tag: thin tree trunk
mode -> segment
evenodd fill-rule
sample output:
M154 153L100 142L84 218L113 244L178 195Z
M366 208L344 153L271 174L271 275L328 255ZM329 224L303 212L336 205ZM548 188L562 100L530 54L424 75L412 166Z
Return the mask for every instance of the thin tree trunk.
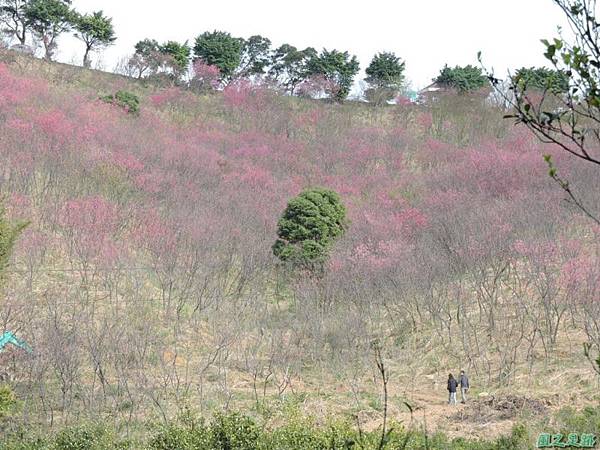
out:
M86 50L83 59L83 67L88 68L92 67L91 66L91 62L89 58L90 48L89 46L86 46Z

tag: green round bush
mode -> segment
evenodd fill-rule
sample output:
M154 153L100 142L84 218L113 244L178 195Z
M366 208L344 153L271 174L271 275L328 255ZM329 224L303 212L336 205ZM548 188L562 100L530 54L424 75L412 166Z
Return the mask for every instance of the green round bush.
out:
M273 246L273 252L280 260L298 267L310 269L320 268L327 259L332 245L345 231L347 227L346 210L338 194L334 191L322 188L312 188L304 191L296 197L290 200L278 223L278 238Z

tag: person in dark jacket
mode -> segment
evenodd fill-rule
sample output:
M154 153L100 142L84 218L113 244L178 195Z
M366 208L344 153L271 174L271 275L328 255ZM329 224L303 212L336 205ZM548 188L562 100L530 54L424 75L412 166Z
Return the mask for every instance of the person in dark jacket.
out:
M449 399L448 403L451 404L456 404L456 395L458 383L451 373L450 372L448 379L447 388L449 392Z
M459 382L461 389L461 403L466 403L467 399L467 394L469 387L469 380L464 371L465 370L461 370L460 375Z

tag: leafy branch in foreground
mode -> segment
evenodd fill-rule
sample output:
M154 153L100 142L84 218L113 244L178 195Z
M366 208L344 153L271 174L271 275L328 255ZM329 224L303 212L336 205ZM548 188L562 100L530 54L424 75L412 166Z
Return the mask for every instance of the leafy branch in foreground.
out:
M586 206L582 202L573 192L568 181L562 178L558 175L558 171L553 162L551 155L547 154L548 155L544 155L544 159L548 165L549 169L548 173L551 178L566 192L569 198L568 201L573 204L577 207L588 217L595 222L600 225L600 220L590 212Z
M490 74L488 75L493 86L513 112L504 116L527 126L542 142L553 144L579 159L600 167L600 46L598 42L600 27L596 17L596 0L553 0L564 12L572 32L575 37L573 42L568 42L559 30L559 37L552 40L541 40L546 49L544 55L555 70L546 72L542 84L538 76L534 82L532 72L525 76L515 76L510 78L508 91L502 89L501 81ZM596 223L600 224L598 213L590 211L568 182L558 176L557 171L549 158L545 157L550 167L550 175L568 195L571 202Z

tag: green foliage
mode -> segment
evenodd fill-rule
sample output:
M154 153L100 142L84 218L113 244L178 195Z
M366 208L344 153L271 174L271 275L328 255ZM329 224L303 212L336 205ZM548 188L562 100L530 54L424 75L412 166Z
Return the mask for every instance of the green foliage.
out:
M561 36L552 40L541 40L546 48L544 55L554 68L554 71L524 72L522 77L514 77L511 81L510 89L513 95L504 97L514 109L514 113L505 116L525 125L543 142L556 144L559 148L580 159L600 168L600 158L597 153L596 132L590 131L597 129L600 122L600 48L598 44L598 23L595 0L554 0L566 16L574 37L573 41L569 42ZM600 226L600 215L589 207L571 187L569 183L558 176L556 170L551 165L549 174L568 195L571 202L592 221ZM550 92L562 94L558 105L549 104L545 100L547 96L527 96L527 82L550 88ZM495 87L499 84L499 80L493 79Z
M135 54L139 55L143 57L150 57L152 54L160 51L160 46L157 40L151 39L144 39L137 42L135 46L134 45L135 50Z
M57 448L63 450L87 450L93 446L97 438L97 434L96 430L91 430L82 425L81 427L67 428L63 430L57 435L55 440Z
M216 415L211 425L212 445L212 449L219 450L253 450L257 449L259 441L261 438L261 431L254 421L248 417L235 413L227 415L221 414Z
M270 61L270 53L271 41L267 38L263 37L259 35L255 35L243 41L243 45L240 63L237 72L237 77L248 77L254 75L259 75L263 74Z
M140 79L144 76L149 74L150 75L155 74L159 69L162 64L163 56L160 51L160 45L155 39L145 39L141 41L138 41L135 46L135 52L128 64L137 71L137 78Z
M348 96L354 79L359 70L360 66L356 56L350 56L348 52L342 52L335 50L329 51L325 49L318 55L314 56L308 61L307 68L307 75L322 75L328 80L337 84L340 87L335 96L337 100L343 100Z
M112 432L103 425L89 424L84 424L63 429L55 436L53 449L60 450L105 450L114 449L119 447Z
M375 86L381 87L386 86L393 86L399 88L404 80L405 63L393 53L387 52L375 54L372 60L366 71L367 76L366 81Z
M13 248L19 235L28 224L27 222L19 222L15 224L9 223L5 216L5 211L0 203L0 285L1 287L5 273L4 273L8 265Z
M261 430L251 418L234 413L229 415L221 414L216 414L210 424L205 424L203 420L190 415L173 423L163 425L150 441L149 448L153 450L226 450L230 449L249 450L260 448L263 437Z
M148 424L143 431L151 437L144 437L135 445L118 439L115 430L101 425L79 425L63 429L53 436L36 437L34 433L23 430L0 437L0 448L8 450L109 450L131 448L142 448L152 450L393 450L424 450L428 449L451 450L524 450L532 447L534 438L522 424L515 426L510 435L491 440L479 440L462 438L450 439L440 433L430 434L423 431L405 429L401 424L393 423L387 440L382 448L380 444L380 430L359 432L348 420L329 420L319 425L314 418L297 413L283 418L283 424L272 429L259 426L253 419L236 413L228 414L217 414L208 425L196 417L189 420L170 422L158 427ZM585 422L585 426L592 426L595 422Z
M145 39L135 44L135 53L130 61L130 65L134 67L137 71L137 77L141 78L144 76L155 77L159 74L177 82L181 77L187 71L191 54L191 50L187 42L182 44L172 40L162 44L153 39Z
M116 37L114 27L112 23L112 18L104 16L103 11L97 11L90 14L75 14L74 25L76 31L75 36L85 43L85 52L83 62L84 67L90 67L89 52L103 48L112 44L116 41Z
M550 69L544 67L538 68L523 68L519 69L512 78L512 83L518 85L523 91L529 89L539 90L542 91L547 90L556 94L568 92L569 84L568 77L564 72Z
M303 50L299 50L295 47L288 44L284 44L276 49L271 55L270 68L268 73L270 77L278 82L288 93L293 94L297 85L306 79L309 75L308 65L309 61L317 56L317 51L313 48L309 47Z
M304 191L296 197L290 200L278 223L278 238L273 247L273 252L280 260L290 263L296 267L311 269L321 268L327 258L331 245L343 234L347 227L346 210L338 194L331 190L320 188L313 188Z
M366 70L367 78L364 80L369 84L369 88L366 92L367 99L376 104L380 104L392 99L398 95L404 81L404 77L405 63L393 53L387 52L376 54Z
M570 407L564 408L559 411L557 415L557 422L560 426L561 431L566 433L570 432L579 433L587 433L591 431L600 429L600 406L593 407L589 406L578 412Z
M194 423L170 423L160 427L158 433L150 440L149 447L152 450L198 450L211 448L212 442L209 428L201 421L194 420Z
M324 427L317 426L314 420L310 417L297 415L287 418L286 423L265 436L265 448L276 450L301 450L324 449L338 450L358 448L359 436L356 430L346 422L340 421L331 421Z
M243 40L232 37L229 33L220 31L206 32L198 36L195 41L194 50L194 55L196 59L202 59L206 64L218 67L222 75L226 78L232 77L236 70L240 65L244 44Z
M457 66L453 68L446 66L440 71L440 73L433 81L446 87L456 89L460 92L468 92L480 89L489 85L487 77L483 75L481 68L468 65L463 67Z
M30 0L24 10L27 24L37 37L41 40L44 45L46 53L45 58L51 60L56 47L56 39L63 33L71 30L76 17L74 11L70 8L71 0Z
M521 424L517 424L513 429L510 436L506 437L502 435L497 441L497 450L526 450L531 448L531 444L532 438L527 431L526 427Z
M8 385L0 385L0 420L10 416L19 408L20 404L15 394L12 390Z
M140 102L138 96L130 92L126 91L118 91L113 95L109 95L100 97L103 101L107 103L111 103L121 107L125 109L128 113L136 115L139 113L140 106Z
M188 67L191 54L191 49L186 41L185 43L181 44L175 41L169 41L159 46L159 51L165 55L169 55L173 59L175 68L180 72L186 71Z

